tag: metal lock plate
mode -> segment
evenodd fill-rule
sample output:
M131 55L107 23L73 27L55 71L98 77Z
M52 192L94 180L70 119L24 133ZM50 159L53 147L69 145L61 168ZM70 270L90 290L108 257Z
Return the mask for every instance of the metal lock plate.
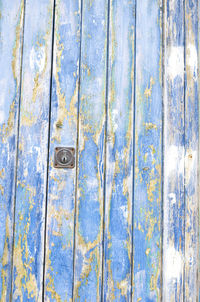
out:
M57 147L55 148L54 159L54 167L57 168L71 168L71 169L75 167L75 149L71 147Z

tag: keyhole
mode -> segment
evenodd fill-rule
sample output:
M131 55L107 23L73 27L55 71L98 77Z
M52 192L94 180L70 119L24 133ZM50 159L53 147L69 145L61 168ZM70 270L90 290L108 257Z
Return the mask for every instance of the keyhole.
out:
M67 162L67 157L64 155L62 158L62 162L65 163Z

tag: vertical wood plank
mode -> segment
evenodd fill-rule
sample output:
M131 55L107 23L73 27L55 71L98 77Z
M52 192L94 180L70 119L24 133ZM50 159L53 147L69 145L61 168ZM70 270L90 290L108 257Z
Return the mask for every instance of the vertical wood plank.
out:
M0 150L1 154L0 159L0 301L9 301L9 297L11 288L11 269L12 253L13 231L13 211L14 201L15 179L15 170L17 143L19 99L20 89L20 73L21 61L22 43L23 27L24 5L24 1L20 0L13 1L11 0L0 2L0 71L1 69L0 78Z
M184 287L185 291L184 296L185 301L197 301L198 297L198 292L200 284L197 279L198 273L198 204L199 200L198 189L198 153L199 125L198 120L199 116L198 107L198 72L197 74L198 66L198 1L192 1L186 0L185 3L185 76L185 272Z
M13 292L12 301L42 301L43 260L44 250L44 230L46 191L47 151L48 137L50 86L51 64L52 33L53 15L53 0L26 0L23 61L20 118L19 145L18 162L17 183L16 198L14 248L13 271Z
M135 0L131 1L111 0L110 7L110 12L109 55L108 92L108 111L107 132L106 173L106 191L105 214L104 263L104 297L103 301L131 301L131 279L132 247L132 210L133 166L133 106L134 72L134 41L135 19Z
M134 187L134 216L133 249L134 264L133 275L133 301L160 301L161 291L161 286L160 282L161 274L161 180L162 148L162 12L162 2L155 0L152 1L143 0L137 1L136 18L136 81L135 114L135 164Z
M78 94L79 72L80 38L80 0L72 0L68 1L60 0L56 1L55 20L54 45L54 59L53 74L52 93L51 116L50 153L49 173L48 180L49 185L47 211L47 229L46 252L45 296L45 301L70 301L72 298L73 274L74 220L75 188L76 169L56 169L53 167L54 153L54 149L59 146L72 147L76 148L77 130L77 116Z
M179 1L167 0L165 2L164 22L165 34L164 40L165 56L164 65L165 63L164 82L164 195L163 248L163 300L167 302L170 301L183 301L184 263L184 246L185 242L184 229L185 204L184 189L184 129L185 125L184 120L184 0Z
M200 68L200 5L198 1L198 3L198 44L198 80L197 78L198 84L198 99L199 97L198 106L199 114L198 118L199 126L199 130L198 128L199 133L198 140L199 140L198 147L199 148L198 153L198 194L200 194L200 78L199 74ZM198 285L200 282L200 202L198 202L198 224L198 278ZM197 294L198 296L197 301L200 302L200 285L198 289L197 288L198 293Z
M101 292L102 266L102 246L104 183L104 151L105 129L105 99L106 77L106 60L107 38L107 0L98 1L84 0L82 10L82 31L81 54L81 75L80 97L79 134L79 142L77 176L77 206L75 258L74 301L99 301Z

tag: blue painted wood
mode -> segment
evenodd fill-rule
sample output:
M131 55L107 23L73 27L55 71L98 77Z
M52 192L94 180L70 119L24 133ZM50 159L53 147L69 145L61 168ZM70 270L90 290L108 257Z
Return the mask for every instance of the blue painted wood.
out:
M46 190L47 166L48 134L50 87L51 63L52 31L53 5L53 0L26 0L26 7L24 37L24 41L22 83L20 115L19 148L18 161L15 221L14 249L13 270L13 290L12 301L42 301L43 262L44 250L44 233Z
M198 44L197 48L198 52L197 54L198 58L197 66L198 70L197 75L198 73L198 98L200 101L200 90L199 79L200 61L200 32L199 27L200 21L200 5L198 4L197 10L196 12L198 16L198 30L197 34ZM197 285L200 283L200 204L198 200L198 209L197 213L198 217L198 249L197 260L198 266L197 281ZM198 158L197 163L199 168L200 166L200 107L198 103L198 108L199 114L198 118L199 126L198 132L199 130L198 143ZM200 191L200 183L199 185L200 176L199 169L198 172L198 195ZM200 287L199 285L199 290L197 286L197 288L198 292L197 293L197 301L199 301L200 302Z
M198 274L198 205L199 201L198 182L198 156L199 148L198 150L199 130L199 117L198 104L199 100L198 95L198 76L197 72L198 68L198 1L192 1L186 0L185 3L185 264L184 287L184 293L185 301L198 301L198 292L200 285L197 278Z
M87 0L26 0L24 47L22 60L22 49L24 6L24 0L0 1L0 69L0 119L0 301L143 301L199 301L198 255L199 207L198 193L199 145L198 64L198 18L199 6L196 0L139 0L101 0L97 1ZM76 147L77 157L76 168L72 170L54 169L53 164L54 148L58 146ZM55 32L53 33L54 4L56 2L55 21ZM15 212L14 245L12 252L14 211ZM54 59L51 53L54 33ZM51 62L53 58L53 76L51 79ZM20 84L22 62L22 90ZM19 141L18 145L18 117L19 113ZM162 10L165 18L162 26ZM19 110L20 90L21 94L21 106ZM14 206L16 188L16 206ZM10 298L11 286L13 291Z
M165 0L165 34L164 45L165 59L164 63L165 67L164 78L164 192L163 243L163 297L164 301L184 301L183 291L184 283L184 249L185 251L184 220L185 213L184 180L185 175L184 166L184 145L185 141L184 132L185 123L184 112L184 23L184 1L177 2L172 0Z
M106 190L105 213L105 227L104 276L104 292L103 301L131 301L131 284L132 246L132 211L133 185L133 120L134 116L133 112L134 76L134 57L135 1L129 1L113 0L110 4L109 62L108 83L108 106L106 168Z
M79 128L77 186L77 206L75 260L74 295L73 297L74 301L99 301L101 296L102 262L102 244L104 188L104 152L105 130L105 98L106 76L106 60L107 38L107 14L108 6L106 0L95 1L85 0L83 3L82 11L81 62L80 102L79 107L80 112L79 119Z
M137 2L136 11L136 76L135 83L136 87L135 96L135 143L134 141L135 155L134 188L134 205L133 256L134 262L133 271L133 301L160 301L161 293L161 188L162 128L162 32L162 2L157 0L153 1L142 0Z
M55 169L53 165L54 157L54 148L60 146L76 147L77 130L78 81L79 73L80 37L80 0L75 1L73 0L67 1L61 0L56 2L54 42L54 60L52 90L51 119L50 148L50 157L48 183L47 226L46 255L45 295L45 301L70 301L72 298L73 276L74 221L75 199L75 189L76 169Z
M22 44L23 22L24 8L23 1L19 0L13 1L9 0L0 2L0 71L0 152L1 156L0 157L0 301L9 301L9 297L11 289L11 273L13 230L13 214L14 202L15 180L15 170L17 143L18 115L19 105L21 56Z

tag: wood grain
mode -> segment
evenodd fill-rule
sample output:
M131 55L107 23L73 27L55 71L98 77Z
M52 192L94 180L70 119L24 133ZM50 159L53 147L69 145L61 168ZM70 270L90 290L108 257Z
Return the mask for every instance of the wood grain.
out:
M185 3L185 164L185 241L185 257L184 298L186 302L198 301L198 292L200 284L198 278L198 219L198 205L199 201L198 182L198 156L199 148L198 150L199 131L198 90L198 72L197 74L198 66L198 1L192 1L186 0Z
M19 143L16 200L15 221L14 249L13 270L13 292L12 301L42 301L43 262L44 248L44 232L46 193L47 163L48 137L50 89L51 62L53 7L53 0L34 0L27 0L26 5L24 39L23 64L20 116L20 120Z
M11 288L12 247L13 239L13 223L14 203L15 181L17 149L18 125L19 100L20 90L21 61L22 49L23 28L24 6L24 1L18 0L15 1L9 0L0 2L0 71L0 149L1 153L0 160L0 301L4 302L9 300Z
M80 44L80 17L81 9L79 0L73 0L67 1L61 0L56 2L55 19L54 44L54 57L52 87L51 120L50 147L50 156L48 182L47 227L46 254L45 297L45 301L70 301L72 298L73 274L74 224L75 196L75 187L76 169L55 169L53 165L54 157L54 149L59 146L70 147L76 148L77 130L78 82L79 84L79 66Z
M135 156L134 187L134 212L133 251L133 261L134 266L133 271L133 301L160 301L161 293L161 194L162 190L161 186L162 156L162 2L157 0L153 1L142 0L137 2L136 11L136 64L135 83L136 87L135 106L135 142L134 140Z
M0 220L0 301L70 301L91 301L200 302L199 285L199 175L199 64L199 25L200 7L197 0L34 0L0 1ZM76 148L76 167L72 169L54 169L54 148L63 146Z
M84 0L82 9L81 64L80 82L79 127L77 191L77 206L75 258L74 297L74 301L99 301L101 293L102 265L103 203L104 201L104 152L105 130L105 99L106 77L106 61L107 39L107 14L108 6L106 0L93 1L89 0Z
M198 3L197 15L198 13L198 80L197 78L198 84L198 98L200 101L200 78L199 74L200 68L200 6ZM198 280L197 281L199 285L200 281L200 203L198 199L198 210L197 215L199 215L198 218L198 253L197 257L198 265L198 272L197 276ZM200 104L198 104L199 118L198 116L199 127L198 132L199 130L198 141L198 149L199 147L198 154L198 163L197 161L198 167L198 197L200 193ZM199 288L197 290L197 301L200 302L200 285Z
M106 166L106 192L105 215L104 262L104 292L103 301L131 301L131 275L132 253L132 220L133 176L133 120L134 116L133 112L134 76L134 46L135 16L135 1L129 1L113 0L110 2L109 49L108 90L107 139Z
M185 124L184 111L185 107L184 100L184 5L183 1L166 0L165 2L164 35L164 46L165 58L164 63L165 67L164 78L164 192L163 243L163 300L167 302L170 301L183 301L184 283L184 253L185 237L184 233L185 223L184 224L185 212L184 181L184 145L185 141L184 130Z

